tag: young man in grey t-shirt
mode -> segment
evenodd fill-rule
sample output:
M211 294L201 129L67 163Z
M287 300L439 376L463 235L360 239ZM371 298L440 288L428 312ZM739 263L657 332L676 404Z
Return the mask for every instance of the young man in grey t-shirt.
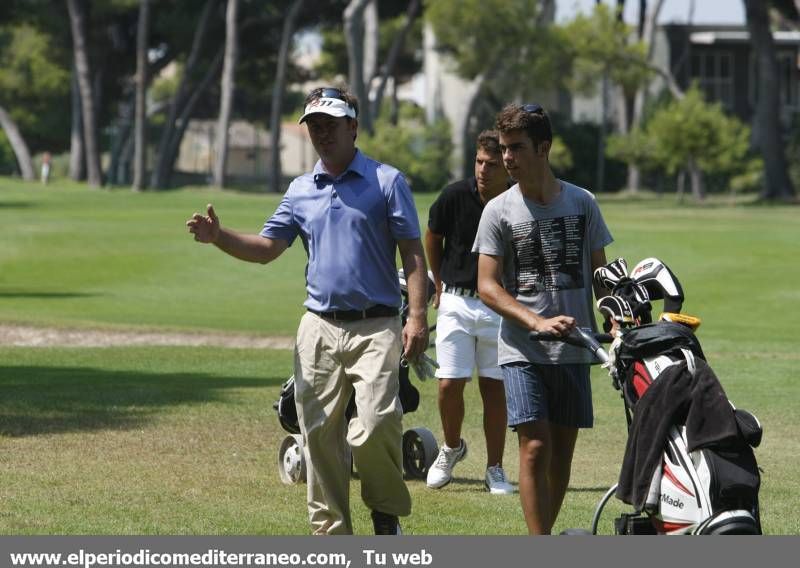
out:
M518 431L520 459L519 490L525 520L531 534L550 534L568 486L573 453L579 429L592 427L593 416L589 376L590 352L556 341L535 343L527 338L530 330L565 336L576 327L596 329L592 301L592 271L606 263L604 247L613 242L592 193L556 178L547 161L553 139L549 119L540 105L510 105L506 106L497 117L496 128L499 132L504 165L517 184L487 204L482 216L473 250L478 253L478 289L483 302L502 316L497 360L503 369L509 426ZM594 290L597 297L604 295L603 290Z

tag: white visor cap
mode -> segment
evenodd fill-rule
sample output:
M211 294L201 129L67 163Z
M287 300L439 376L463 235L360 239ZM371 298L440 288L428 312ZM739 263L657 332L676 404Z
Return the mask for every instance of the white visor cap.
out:
M311 114L321 113L336 117L345 117L356 118L356 114L355 109L346 102L337 98L321 97L305 106L304 113L299 120L299 123L303 123Z

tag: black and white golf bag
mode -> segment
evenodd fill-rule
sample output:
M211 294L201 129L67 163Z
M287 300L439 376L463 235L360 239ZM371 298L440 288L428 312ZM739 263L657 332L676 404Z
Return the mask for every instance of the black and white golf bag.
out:
M624 259L619 259L596 272L595 278L612 290L612 295L599 301L598 308L621 325L623 331L610 346L608 367L616 388L622 391L629 428L627 445L618 485L612 489L621 500L634 506L636 513L623 515L615 520L616 534L761 534L758 499L760 475L752 449L760 444L762 432L761 425L753 415L732 405L707 362L694 332L700 320L680 313L684 294L675 276L662 262L653 258L640 262L628 278ZM651 322L649 301L664 299L665 312L657 322Z

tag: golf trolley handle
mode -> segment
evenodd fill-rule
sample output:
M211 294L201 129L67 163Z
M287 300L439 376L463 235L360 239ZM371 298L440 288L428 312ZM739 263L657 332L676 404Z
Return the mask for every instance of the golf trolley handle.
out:
M599 343L612 343L613 337L609 334L600 334L587 332L580 328L575 327L568 336L558 336L550 333L534 331L529 332L528 336L531 341L562 341L571 345L584 348L594 354L597 359L604 363L608 361L608 354Z

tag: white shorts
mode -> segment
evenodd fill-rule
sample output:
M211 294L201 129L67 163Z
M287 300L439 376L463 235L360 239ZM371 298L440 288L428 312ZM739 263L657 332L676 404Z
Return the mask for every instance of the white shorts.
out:
M466 378L470 380L475 368L479 376L500 380L504 378L499 366L497 353L499 328L501 317L482 303L478 298L454 295L445 292L441 294L436 327L436 356L439 367L435 373L437 378Z

